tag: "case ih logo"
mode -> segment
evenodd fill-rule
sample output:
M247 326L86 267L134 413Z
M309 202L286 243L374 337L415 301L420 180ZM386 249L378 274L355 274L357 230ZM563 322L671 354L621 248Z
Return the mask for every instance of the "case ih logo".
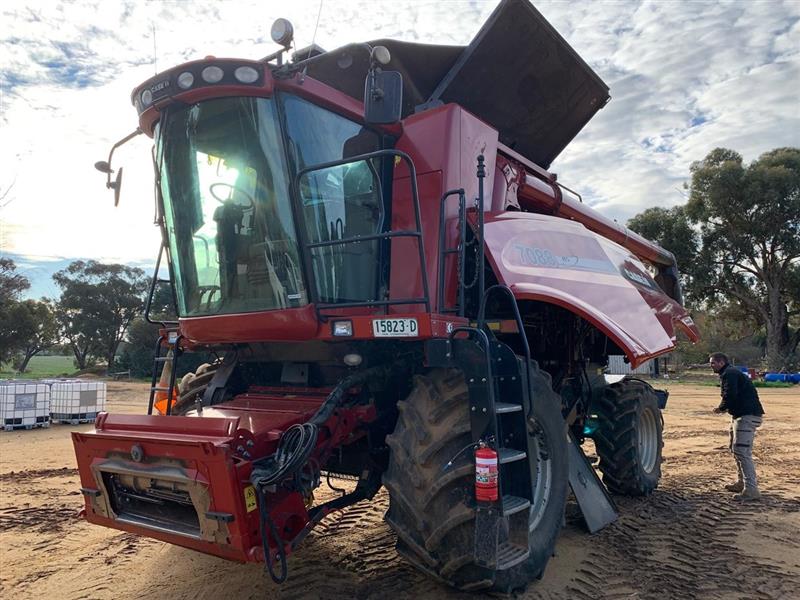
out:
M170 86L170 80L163 80L165 81L158 82L149 87L150 91L154 94Z

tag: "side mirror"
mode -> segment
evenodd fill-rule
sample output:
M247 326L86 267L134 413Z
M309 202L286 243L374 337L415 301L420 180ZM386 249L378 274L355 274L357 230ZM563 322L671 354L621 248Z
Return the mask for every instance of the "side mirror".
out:
M364 97L365 122L375 124L389 124L398 122L402 115L402 101L403 83L401 73L396 71L383 71L379 65L387 65L391 58L388 49L382 46L377 46L372 49L370 58L371 66L366 79Z
M117 207L119 203L121 188L122 181L123 167L120 167L118 171L114 183L107 183L108 187L114 190L114 206Z
M94 165L97 170L103 173L107 174L106 188L114 190L115 206L118 206L120 195L122 180L122 168L119 169L114 182L111 181L111 174L115 171L111 167L111 161L116 148L126 143L133 138L141 134L142 130L138 128L133 132L116 143L112 147L107 161L97 161Z

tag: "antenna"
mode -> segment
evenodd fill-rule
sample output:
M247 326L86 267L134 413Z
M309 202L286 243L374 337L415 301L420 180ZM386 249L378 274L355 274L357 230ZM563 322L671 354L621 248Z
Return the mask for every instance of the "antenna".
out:
M311 57L311 53L312 53L315 41L322 10L324 0L320 0L319 11L318 9L318 14L312 39L308 54L307 59Z
M157 54L156 35L156 31L155 24L151 22L152 33L153 41L153 58L155 74L159 73L158 72L157 65Z

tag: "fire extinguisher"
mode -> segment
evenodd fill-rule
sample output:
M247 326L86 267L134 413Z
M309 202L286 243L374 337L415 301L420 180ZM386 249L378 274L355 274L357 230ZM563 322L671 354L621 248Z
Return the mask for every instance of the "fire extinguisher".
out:
M475 451L475 496L477 501L490 502L498 501L498 455L496 451L487 446L485 442L481 441L478 447Z

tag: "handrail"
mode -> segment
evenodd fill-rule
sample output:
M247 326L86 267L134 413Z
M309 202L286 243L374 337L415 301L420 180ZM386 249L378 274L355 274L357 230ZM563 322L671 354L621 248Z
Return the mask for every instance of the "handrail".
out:
M150 317L150 311L152 304L153 297L155 292L155 287L157 283L171 283L171 280L163 280L158 277L162 257L164 250L164 245L163 242L160 246L156 264L147 299L144 316L146 321L151 324L160 325L165 328L172 326L178 326L178 321L153 321Z
M479 310L478 321L478 326L482 331L485 324L485 311L488 298L495 290L500 290L506 293L510 298L516 321L519 334L522 340L525 356L526 384L530 390L531 377L530 368L531 356L530 349L516 298L510 288L503 284L496 284L487 289L484 293Z
M464 288L465 272L465 249L466 227L466 200L464 188L447 191L440 200L439 236L439 263L437 308L440 313L456 312L463 318L465 309L465 292ZM454 252L458 252L458 271L457 275L458 289L458 300L457 309L448 309L445 305L444 289L445 285L445 264L446 256ZM459 240L458 247L454 249L446 247L445 211L447 200L454 195L459 195Z
M479 339L481 344L484 348L484 356L486 360L487 378L487 385L489 400L490 415L496 415L493 373L491 358L491 347L488 335L483 329L465 326L461 326L453 329L449 336L451 342L458 333L468 333L468 338L475 334ZM496 418L491 418L491 434L494 438L497 445L501 442L497 438L497 422Z
M310 172L385 156L391 156L398 157L406 163L409 170L416 229L416 231L390 231L369 236L302 244L304 251L311 248L355 243L365 241L381 239L390 239L394 237L413 237L417 239L417 243L421 273L423 292L424 297L409 303L406 299L383 301L365 301L361 303L335 303L322 305L315 296L314 303L318 311L322 308L342 308L356 306L384 306L414 303L425 304L426 312L431 313L430 297L421 222L416 170L413 161L409 155L401 151L392 149L386 149L310 166L298 171L294 179L295 189L300 189L299 182L301 177ZM316 296L316 287L311 285L312 294ZM302 210L298 210L301 219L305 219Z

